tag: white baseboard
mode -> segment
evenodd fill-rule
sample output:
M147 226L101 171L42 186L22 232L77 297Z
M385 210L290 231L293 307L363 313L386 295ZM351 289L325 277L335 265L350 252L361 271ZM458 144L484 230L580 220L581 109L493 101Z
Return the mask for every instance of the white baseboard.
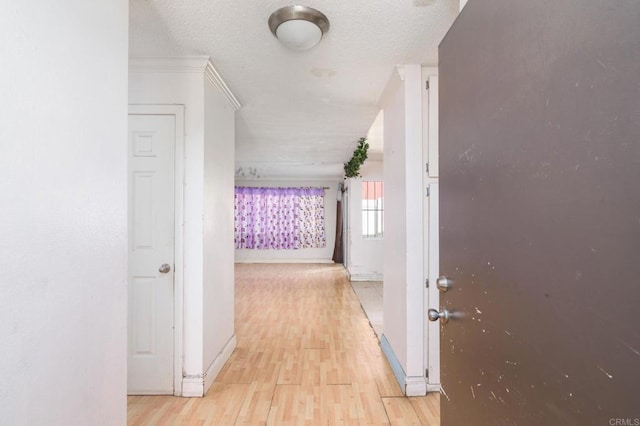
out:
M362 282L363 281L383 281L383 274L373 273L359 274L361 273L350 273L350 281Z
M227 361L235 349L237 344L235 333L225 345L222 350L214 360L209 367L205 373L204 380L204 395L209 389Z
M234 334L225 345L222 350L207 369L203 376L193 376L183 377L182 382L182 397L203 397L211 386L226 362L229 358L236 347L236 338Z
M182 397L204 397L204 381L203 377L199 376L193 377L183 377L182 382Z
M410 397L415 396L425 396L427 392L427 385L425 377L420 376L418 377L405 377L405 395Z
M437 384L428 383L427 386L427 392L440 392L441 386L439 383Z
M391 367L395 377L401 388L405 396L426 396L427 388L426 378L422 376L407 376L402 367L385 335L383 333L380 339L381 347Z

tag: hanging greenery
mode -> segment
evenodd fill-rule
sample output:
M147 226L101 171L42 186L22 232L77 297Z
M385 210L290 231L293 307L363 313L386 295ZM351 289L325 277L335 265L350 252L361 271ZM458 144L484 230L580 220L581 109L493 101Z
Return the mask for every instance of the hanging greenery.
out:
M358 145L354 151L352 158L348 162L344 164L345 177L348 178L359 177L359 171L360 167L364 162L367 158L367 152L370 145L366 142L367 138L363 137L358 140Z

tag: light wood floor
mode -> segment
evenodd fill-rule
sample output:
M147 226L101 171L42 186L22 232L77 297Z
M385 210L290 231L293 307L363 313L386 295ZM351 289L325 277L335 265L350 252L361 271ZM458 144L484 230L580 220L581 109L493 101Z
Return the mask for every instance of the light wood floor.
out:
M133 425L301 425L367 424L416 425L439 425L439 394L416 398L404 398L375 336L341 267L334 265L272 265L238 264L236 268L236 324L237 348L204 398L181 398L165 396L136 396L128 398L128 424Z

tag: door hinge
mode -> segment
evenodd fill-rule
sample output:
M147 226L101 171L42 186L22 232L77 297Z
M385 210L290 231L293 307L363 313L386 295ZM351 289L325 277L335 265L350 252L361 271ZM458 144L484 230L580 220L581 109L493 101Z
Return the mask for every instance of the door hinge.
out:
M426 187L426 197L429 197L430 195L430 188L428 187Z
M427 279L429 278L425 279L425 284L426 288L429 288L429 279Z
M425 378L426 378L430 377L428 375L428 369L425 369Z
M425 86L426 90L429 90L429 85L430 87L429 82L429 80L426 80L426 82Z
M425 163L425 173L428 174L429 172L429 163Z

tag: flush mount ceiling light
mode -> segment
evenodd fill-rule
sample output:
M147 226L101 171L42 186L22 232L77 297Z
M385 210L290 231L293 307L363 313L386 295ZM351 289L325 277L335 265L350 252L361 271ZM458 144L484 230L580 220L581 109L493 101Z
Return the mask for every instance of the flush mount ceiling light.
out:
M318 10L304 6L298 5L294 5L281 8L274 12L269 18L268 22L270 30L279 41L289 48L295 50L306 50L315 46L328 31L330 26L328 18Z

